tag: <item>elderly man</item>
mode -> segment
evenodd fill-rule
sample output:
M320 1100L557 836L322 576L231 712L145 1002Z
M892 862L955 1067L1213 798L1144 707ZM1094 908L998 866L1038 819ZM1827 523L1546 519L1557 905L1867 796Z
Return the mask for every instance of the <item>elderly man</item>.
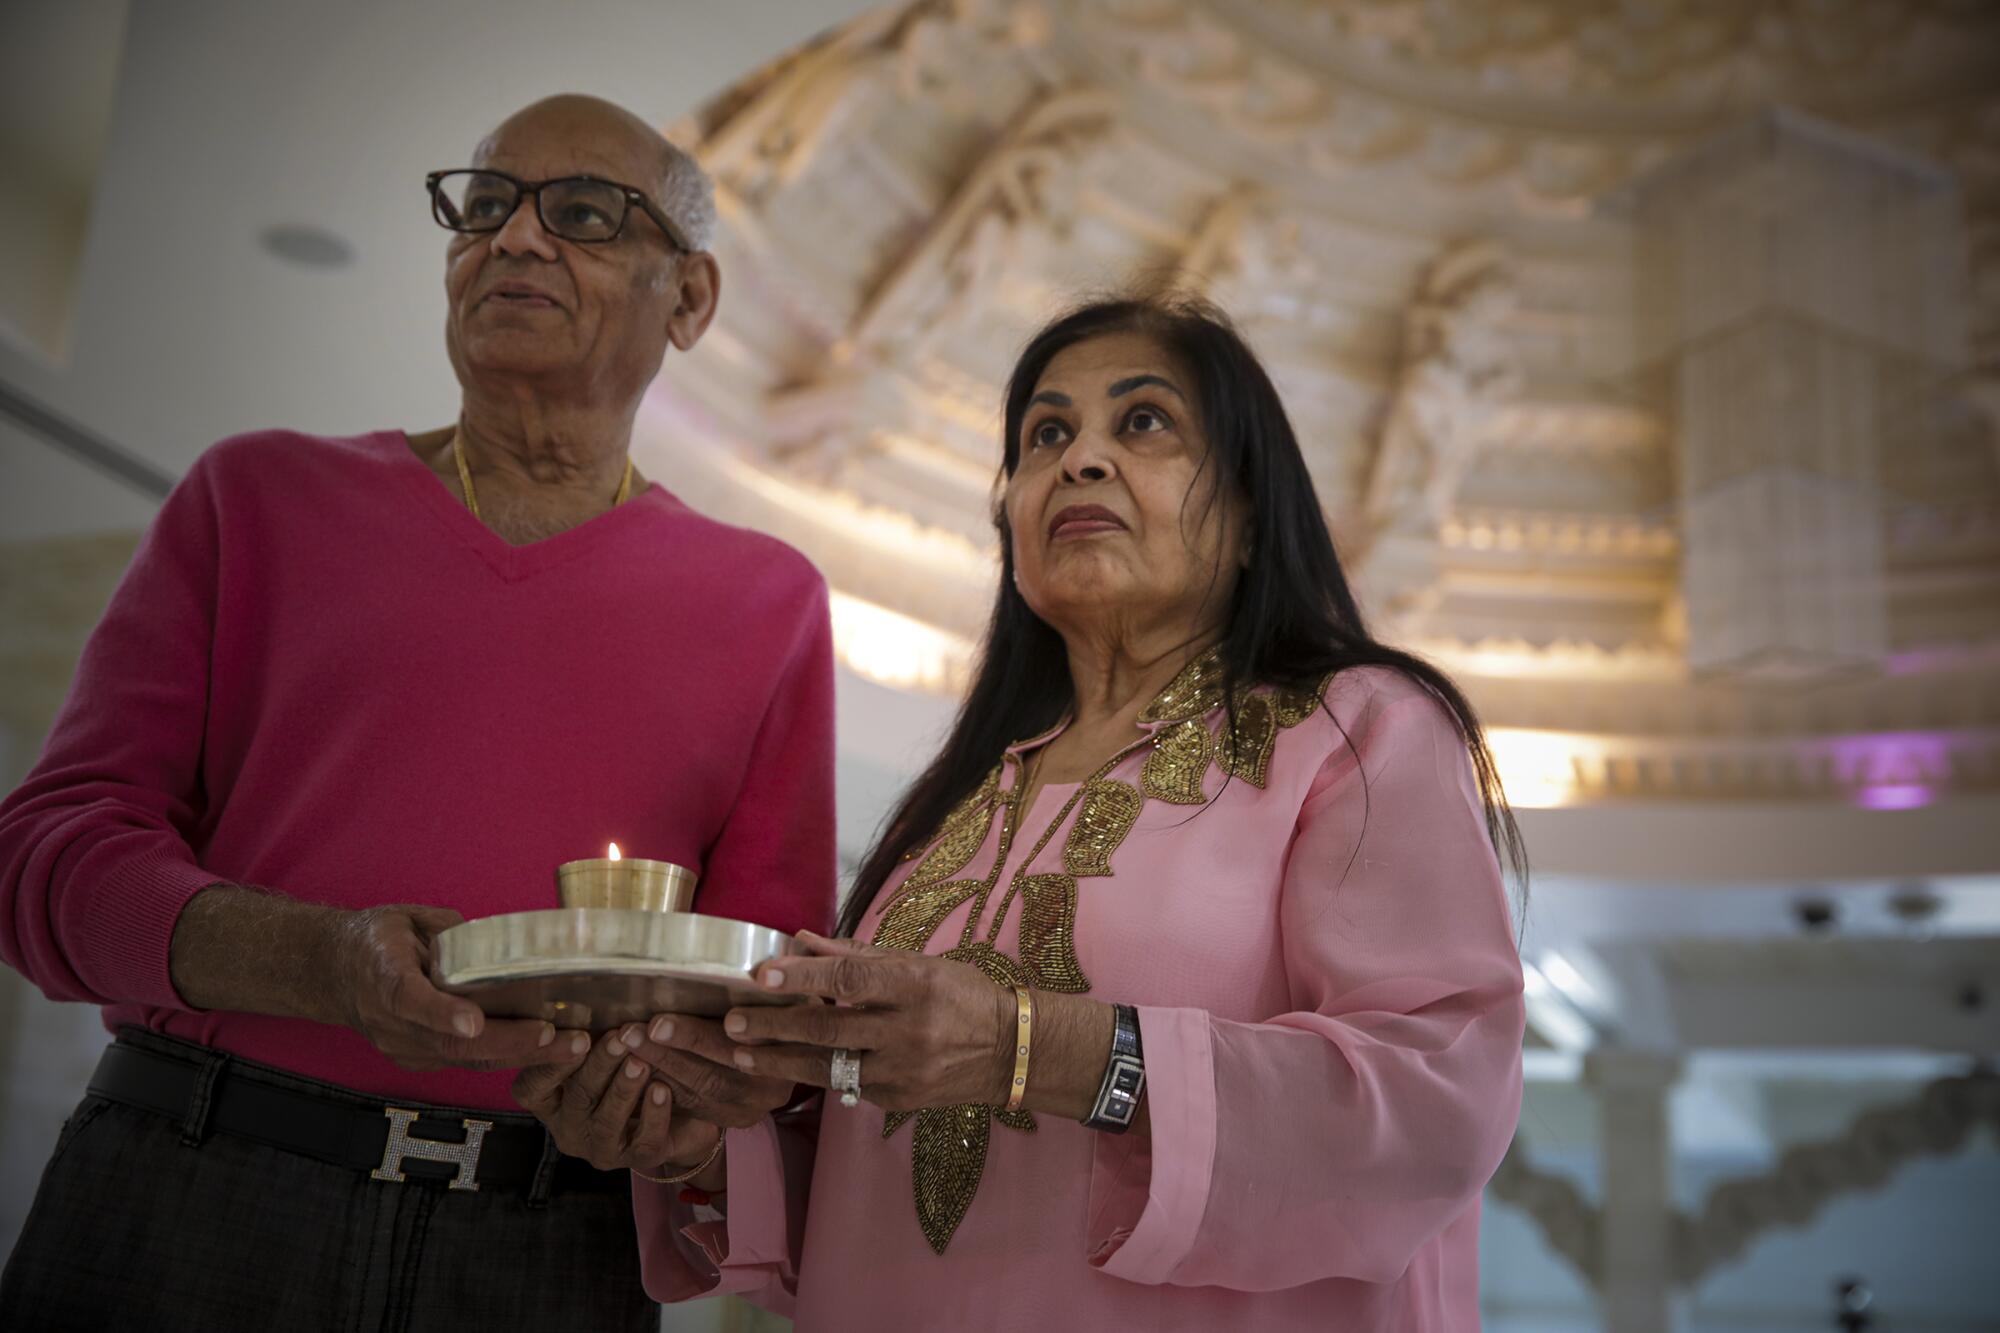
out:
M0 810L0 953L54 998L99 1004L117 1037L62 1135L0 1289L0 1328L652 1328L656 1314L640 1290L627 1175L563 1156L509 1095L513 1069L555 1066L564 1096L637 1107L622 1153L692 1177L716 1131L691 1120L700 1094L630 1074L616 1033L591 1041L537 1021L492 1019L428 979L431 940L464 917L549 906L552 867L621 840L633 853L701 868L700 909L790 929L828 924L833 890L831 655L824 584L805 559L775 541L705 519L635 473L628 451L635 413L668 348L692 349L718 304L711 190L696 164L634 116L593 98L557 97L520 111L479 146L470 169L430 177L432 213L448 229L446 343L463 392L455 428L330 439L267 431L211 449L167 502L88 647L40 764ZM455 1164L423 1139L463 1145Z

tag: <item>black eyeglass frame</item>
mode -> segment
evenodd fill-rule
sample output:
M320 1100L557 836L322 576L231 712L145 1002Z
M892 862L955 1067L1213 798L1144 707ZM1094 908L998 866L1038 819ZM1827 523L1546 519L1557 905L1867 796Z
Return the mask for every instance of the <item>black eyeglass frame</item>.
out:
M574 244L604 244L618 240L635 204L658 226L670 245L684 254L695 254L695 248L686 242L677 228L643 191L624 183L586 174L573 175L531 182L522 180L508 173L488 168L458 168L429 172L426 177L426 188L431 198L433 219L442 227L463 234L490 234L503 228L526 196L533 196L538 220L544 229L554 236ZM541 211L542 192L546 187L581 182L610 187L620 191L627 206L610 236L594 239L573 238L558 231ZM446 177L460 174L488 176L509 182L517 191L514 207L492 227L457 226L445 219L440 186Z

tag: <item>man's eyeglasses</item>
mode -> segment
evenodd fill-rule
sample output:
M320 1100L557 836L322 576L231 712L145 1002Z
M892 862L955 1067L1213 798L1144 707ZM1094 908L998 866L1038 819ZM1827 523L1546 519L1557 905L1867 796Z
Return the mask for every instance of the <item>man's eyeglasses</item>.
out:
M463 233L490 233L500 230L514 214L525 194L534 196L540 224L551 234L573 242L591 244L613 241L619 236L634 204L652 219L673 246L684 253L694 252L679 231L641 191L631 186L583 175L531 182L492 170L461 169L429 173L426 180L435 220L443 227Z

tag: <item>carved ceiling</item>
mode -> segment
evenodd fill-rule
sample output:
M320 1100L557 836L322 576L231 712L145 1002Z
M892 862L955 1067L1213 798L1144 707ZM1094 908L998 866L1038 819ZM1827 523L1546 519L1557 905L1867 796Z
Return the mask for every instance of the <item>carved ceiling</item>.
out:
M674 360L646 412L652 468L698 504L792 540L827 571L849 665L896 684L948 691L962 679L994 579L990 515L1000 383L1025 335L1079 295L1145 281L1204 291L1236 316L1279 382L1343 552L1382 631L1458 671L1494 726L1504 769L1525 801L1771 795L1915 803L1945 791L2000 788L2000 87L2000 8L1978 0L1884 3L1859 0L1207 0L956 1L886 7L760 69L673 132L718 178L726 300L700 356ZM1833 299L1800 315L1779 285L1744 297L1764 341L1719 358L1693 327L1658 333L1659 282L1735 292L1706 262L1760 227L1831 264ZM1752 366L1787 440L1777 490L1707 489L1743 447L1707 425L1717 367ZM1683 550L1692 529L1769 584L1766 600L1724 596ZM1771 532L1746 516L1803 494L1817 507ZM1846 630L1851 609L1814 600L1829 591L1866 598L1864 634ZM1911 288L1883 294L1853 275L1878 271ZM1834 459L1861 437L1863 474ZM1813 588L1788 573L1803 560L1821 571ZM1810 604L1801 630L1772 627Z

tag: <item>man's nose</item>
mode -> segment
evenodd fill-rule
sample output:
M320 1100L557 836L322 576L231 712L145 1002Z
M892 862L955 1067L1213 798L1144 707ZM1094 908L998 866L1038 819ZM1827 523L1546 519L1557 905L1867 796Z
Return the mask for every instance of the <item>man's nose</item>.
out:
M558 257L554 240L541 223L535 197L524 193L502 227L491 235L490 247L496 253L514 255L530 255L552 262Z

